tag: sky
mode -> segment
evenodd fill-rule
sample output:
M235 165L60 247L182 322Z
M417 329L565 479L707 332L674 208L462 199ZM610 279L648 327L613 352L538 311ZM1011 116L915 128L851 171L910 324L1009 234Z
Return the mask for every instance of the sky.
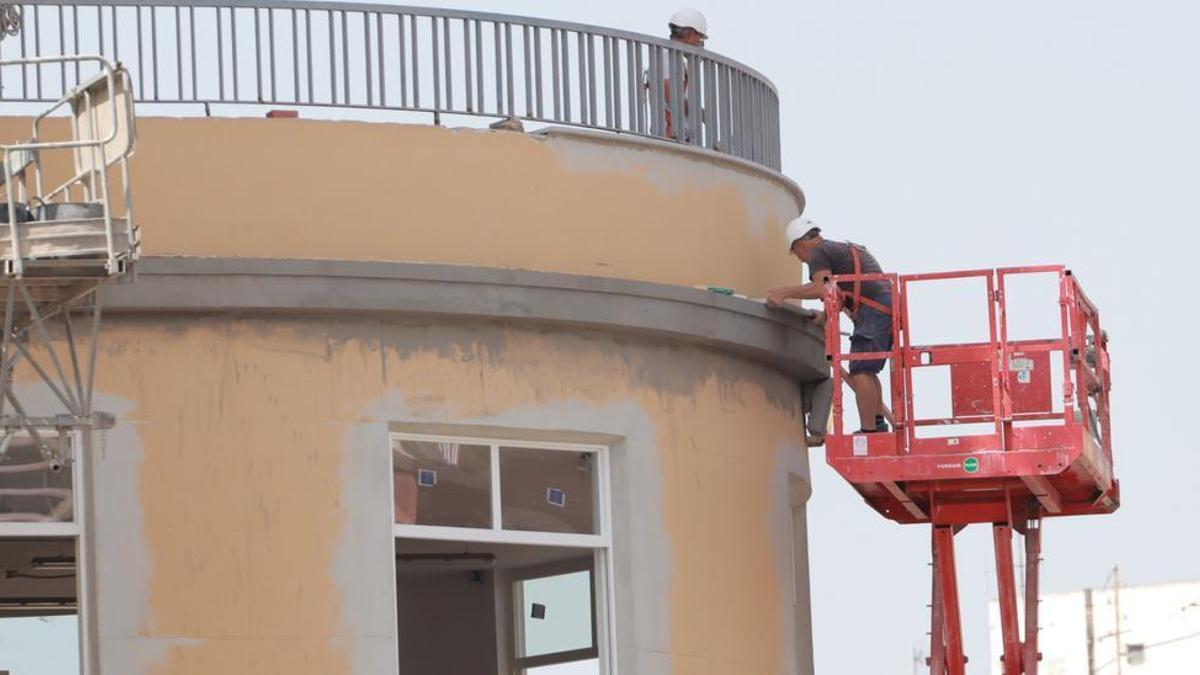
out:
M1200 191L1199 3L1188 0L1011 0L1000 4L955 0L806 0L766 1L694 0L710 21L708 48L750 65L774 81L781 99L783 171L806 191L809 214L832 236L865 243L890 271L915 272L1048 263L1069 264L1099 307L1111 339L1115 452L1124 501L1116 515L1047 521L1044 532L1043 590L1053 592L1102 585L1115 564L1129 585L1200 577L1200 543L1194 535L1200 477L1200 446L1189 430L1198 372L1189 339L1200 327L1189 308L1193 252L1200 240L1200 214L1192 200ZM814 493L808 509L817 673L911 673L913 650L928 648L928 528L896 525L867 508L814 449L811 454ZM571 3L553 0L425 1L418 4L530 15L661 34L677 2L660 0ZM986 604L995 584L989 530L975 526L960 534L957 552L967 650L973 665L988 662ZM948 301L940 312L933 306L922 329L943 336L962 329L960 307Z

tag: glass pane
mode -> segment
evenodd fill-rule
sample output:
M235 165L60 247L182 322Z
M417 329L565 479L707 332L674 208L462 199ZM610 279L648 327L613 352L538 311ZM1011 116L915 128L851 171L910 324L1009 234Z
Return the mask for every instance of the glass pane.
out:
M592 534L597 533L595 506L596 454L572 451L531 449L502 447L500 451L500 466L502 517L502 528L512 530Z
M31 438L27 436L7 436L0 432L0 522L69 522L73 520L73 465L69 462L64 464L58 472L50 471L41 453ZM55 435L41 436L44 443L55 444L59 442Z
M0 671L20 675L26 673L40 675L76 675L80 672L78 643L75 540L70 538L38 539L0 539Z
M425 525L488 528L492 526L490 489L491 485L490 446L445 442L406 441L393 441L393 471L396 523Z
M590 659L583 661L577 661L554 665L527 669L525 671L527 675L599 675L599 659Z
M40 675L78 675L80 671L79 662L77 618L73 616L37 616L0 618L0 667L13 674L28 673Z
M522 629L523 644L518 645L521 657L539 656L589 648L593 646L593 613L591 575L589 570L561 575L527 580L518 583L523 602L522 617Z

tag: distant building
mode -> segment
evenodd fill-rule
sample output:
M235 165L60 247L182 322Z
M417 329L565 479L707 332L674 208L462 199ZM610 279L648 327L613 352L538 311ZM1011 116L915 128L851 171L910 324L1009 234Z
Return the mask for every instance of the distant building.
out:
M1176 675L1196 672L1200 661L1200 580L1120 588L1119 596L1111 587L1044 595L1040 608L1040 675L1110 675L1118 672L1118 657L1123 675ZM1002 675L1000 656L1002 652L998 604L994 599L989 605L990 673ZM1118 599L1119 603L1119 643L1118 636Z

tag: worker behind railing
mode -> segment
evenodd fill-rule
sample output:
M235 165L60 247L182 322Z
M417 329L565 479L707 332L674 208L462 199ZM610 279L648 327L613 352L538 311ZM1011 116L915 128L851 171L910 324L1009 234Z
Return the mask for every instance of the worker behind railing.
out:
M849 242L832 242L821 238L821 228L808 218L796 218L788 225L786 235L789 252L809 265L810 283L773 289L768 292L768 305L779 307L788 299L820 299L824 297L826 285L831 276L844 275L882 274L882 268L873 255L863 246ZM891 351L893 346L892 289L889 281L872 281L839 282L843 307L854 323L854 330L850 338L852 354L875 354ZM889 432L879 374L887 361L884 357L850 360L848 381L855 395L862 426L860 433Z
M669 37L671 41L698 48L703 48L707 37L707 19L700 11L690 8L681 8L672 17L668 25L670 32ZM681 87L682 95L681 107L684 118L681 128L683 133L676 135L672 117L670 68L665 66L662 71L664 80L664 112L666 136L688 143L692 142L689 131L688 119L691 113L689 90L689 70L686 55L682 65L683 74Z

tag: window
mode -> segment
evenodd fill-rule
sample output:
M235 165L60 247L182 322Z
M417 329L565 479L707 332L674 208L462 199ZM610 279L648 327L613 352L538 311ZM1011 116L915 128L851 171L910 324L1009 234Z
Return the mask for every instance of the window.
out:
M552 668L572 664L594 664L597 655L593 575L591 569L515 581L515 607L520 610L515 622L516 632L517 664L532 673L555 672Z
M81 672L81 628L79 618L79 560L78 463L69 461L60 467L50 467L43 457L40 445L64 443L61 449L69 458L72 453L71 437L42 432L35 439L24 432L0 435L0 670L45 675L76 675Z
M394 533L396 545L398 646L401 672L511 672L515 675L598 675L612 673L613 636L607 452L605 447L398 434L392 436Z

